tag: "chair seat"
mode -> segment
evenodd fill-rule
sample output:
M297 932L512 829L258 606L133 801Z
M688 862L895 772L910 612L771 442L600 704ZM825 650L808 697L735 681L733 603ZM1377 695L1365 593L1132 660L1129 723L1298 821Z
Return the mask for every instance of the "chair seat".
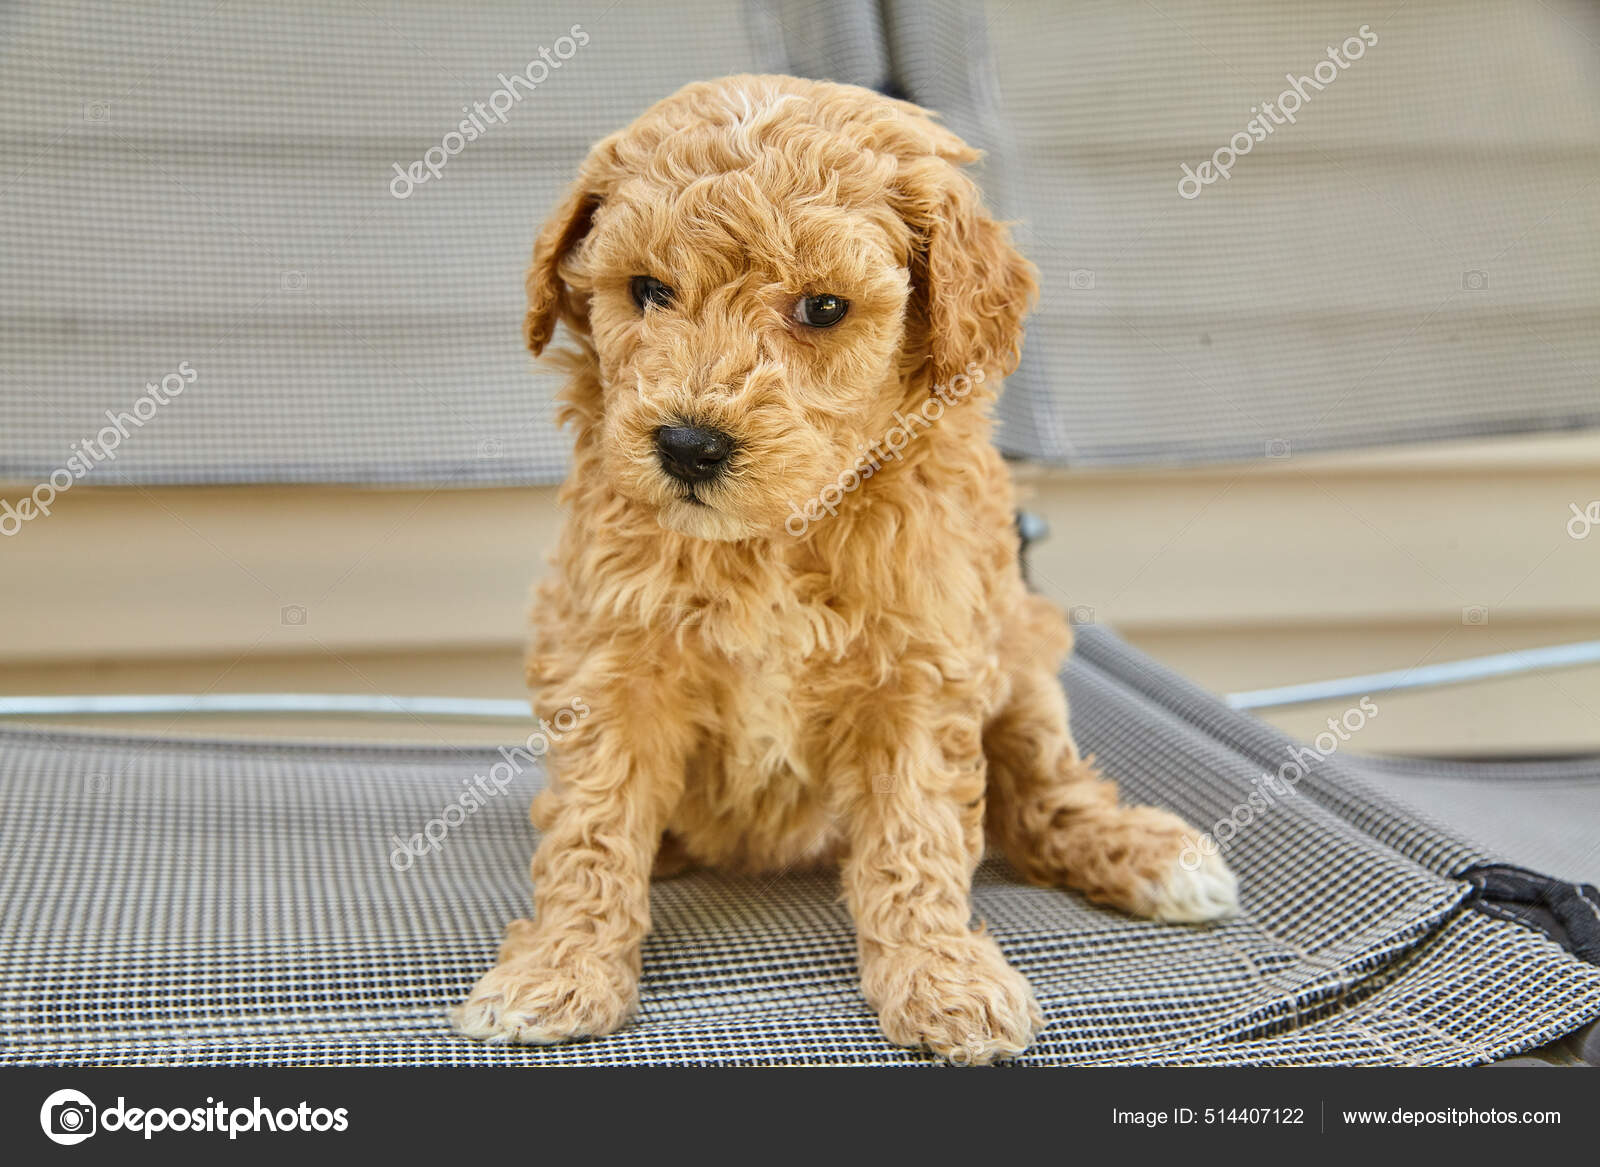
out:
M0 730L5 865L0 868L0 1014L6 1018L0 1064L350 1065L927 1064L927 1056L887 1045L856 985L853 933L831 872L741 878L703 871L655 884L639 1019L614 1036L545 1049L487 1046L454 1036L444 1015L493 959L503 924L530 911L526 867L535 839L525 808L540 778L530 769L476 807L452 813L437 850L397 850L502 758L494 750L181 741L33 730ZM975 908L1034 987L1050 1024L1021 1061L1032 1064L1474 1064L1532 1047L1600 1017L1600 970L1509 913L1482 910L1471 871L1500 858L1422 819L1367 781L1361 764L1335 752L1234 832L1226 847L1241 881L1245 915L1221 926L1190 928L1137 921L1066 892L1022 886L993 858L977 874ZM1204 828L1238 813L1296 744L1176 677L1100 628L1085 628L1067 675L1077 735L1132 800L1166 805Z

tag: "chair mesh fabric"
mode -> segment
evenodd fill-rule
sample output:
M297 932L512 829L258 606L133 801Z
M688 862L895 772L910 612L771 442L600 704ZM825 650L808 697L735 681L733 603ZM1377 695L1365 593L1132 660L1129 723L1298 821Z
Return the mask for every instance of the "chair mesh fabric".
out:
M0 8L0 285L0 480L43 481L139 399L185 363L195 378L150 416L128 421L113 460L97 460L83 480L97 484L243 482L486 484L559 481L571 440L554 425L555 374L534 371L521 339L523 279L534 236L591 144L689 81L739 72L792 72L875 86L887 75L880 21L872 0L621 0L590 4L317 3L312 0L131 0L114 4L53 0ZM482 132L408 193L392 167L410 168L520 70L512 106Z
M1509 862L1558 877L1600 885L1600 757L1579 757L1511 762L1389 758L1360 758L1355 766L1374 785L1491 848Z
M1138 464L1280 457L1321 449L1600 425L1600 181L1600 10L1582 1L1457 3L1422 0L1379 12L1345 0L1308 7L1249 0L1189 6L1041 0L884 0L886 34L899 90L944 113L956 130L990 152L983 185L1043 275L1021 366L1002 399L1002 446L1016 454L1075 464ZM1288 73L1312 80L1295 122L1250 134L1245 126L1289 87ZM1244 131L1249 152L1191 199L1179 193L1179 181ZM1366 25L1374 43L1343 69L1327 58ZM1319 60L1336 78L1316 89Z
M478 1044L453 1035L444 1014L492 961L503 924L530 911L526 867L536 839L524 811L539 778L530 770L449 829L437 851L394 860L394 838L418 833L501 755L476 749L194 742L35 730L0 730L0 849L0 1010L6 1018L0 1064L341 1065L929 1064L927 1055L888 1046L856 985L854 936L833 874L789 872L751 879L701 871L654 884L639 1019L618 1034L565 1046L525 1048ZM1459 872L1487 856L1376 791L1337 753L1228 839L1229 858L1241 878L1245 914L1219 926L1194 928L1137 921L1062 891L1022 886L993 858L976 875L974 907L1034 987L1049 1022L1024 1064L1470 1065L1535 1046L1600 1017L1600 968L1575 959L1537 931L1472 910ZM1086 629L1067 675L1076 733L1132 800L1168 806L1203 827L1234 816L1294 743L1198 691L1099 629Z
M1579 0L1471 5L1416 0L1371 25L1379 43L1195 200L1179 196L1180 162L1197 167L1326 50L1378 17L1344 2L1308 13L1258 0L1207 4L1203 21L1182 7L1040 0L716 0L540 5L269 2L28 0L0 10L0 141L12 163L0 180L0 306L7 342L0 373L0 479L41 482L162 378L186 363L196 378L84 477L95 483L300 482L478 484L558 481L567 462L567 438L553 427L554 374L532 371L520 344L521 278L533 235L589 144L688 80L753 69L897 86L989 152L983 183L1045 276L1023 363L1002 402L1001 444L1010 452L1058 462L1135 463L1251 458L1328 447L1588 426L1600 423L1600 231L1600 103L1595 102L1600 17ZM404 200L390 183L498 88L577 24L590 39Z

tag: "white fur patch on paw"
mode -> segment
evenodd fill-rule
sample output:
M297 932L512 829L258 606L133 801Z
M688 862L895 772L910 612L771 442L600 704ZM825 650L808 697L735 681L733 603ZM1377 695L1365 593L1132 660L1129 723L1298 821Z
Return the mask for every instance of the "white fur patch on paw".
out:
M552 1044L577 1037L604 1035L613 1032L629 1019L637 1002L629 997L633 985L631 974L596 962L567 961L560 969L525 955L497 964L478 981L465 1002L449 1014L455 1029L462 1035L487 1041L526 1044Z
M469 1001L449 1011L449 1017L454 1029L464 1036L494 1043L507 1043L545 1045L563 1042L573 1035L550 1027L535 1016L507 1009L502 1002Z
M1200 862L1191 869L1175 858L1167 876L1150 887L1148 916L1155 920L1180 923L1200 923L1226 918L1237 914L1239 908L1237 879L1218 854L1200 855Z

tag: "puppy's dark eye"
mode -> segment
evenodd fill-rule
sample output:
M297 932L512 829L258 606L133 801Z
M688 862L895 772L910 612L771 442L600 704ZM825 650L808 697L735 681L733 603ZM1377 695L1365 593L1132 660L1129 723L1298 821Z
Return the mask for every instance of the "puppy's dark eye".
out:
M630 282L630 293L637 307L642 311L649 307L667 307L671 302L675 293L671 287L650 276L634 276Z
M802 298L795 305L793 317L798 323L815 328L829 328L843 319L849 309L849 302L841 297L830 294L821 294Z

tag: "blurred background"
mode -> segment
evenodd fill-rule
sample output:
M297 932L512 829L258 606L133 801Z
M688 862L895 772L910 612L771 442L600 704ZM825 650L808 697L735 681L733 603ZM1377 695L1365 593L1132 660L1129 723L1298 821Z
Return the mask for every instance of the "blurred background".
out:
M1394 8L1344 4L841 0L552 3L206 0L101 5L55 0L0 9L0 695L299 692L518 699L528 588L554 544L567 438L553 427L553 382L521 349L522 275L535 231L590 143L689 80L737 72L788 72L867 85L929 105L986 154L979 181L1044 275L1023 363L1002 400L1000 440L1050 536L1029 553L1033 582L1081 623L1101 623L1213 691L1230 693L1600 638L1600 430L1600 15L1580 0L1414 0ZM1600 750L1600 664L1386 696L1349 750L1454 757L1537 757ZM501 742L513 721L159 716L69 722L169 733ZM1260 712L1304 740L1354 703L1349 696Z

